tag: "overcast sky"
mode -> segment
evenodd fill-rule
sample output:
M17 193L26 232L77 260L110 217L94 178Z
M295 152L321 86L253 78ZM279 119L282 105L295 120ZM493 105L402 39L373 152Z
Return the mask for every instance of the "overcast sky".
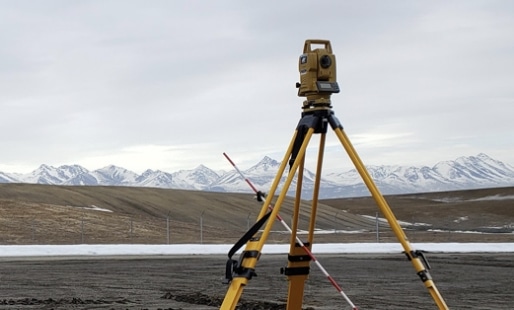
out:
M337 76L342 92L331 96L335 112L365 165L433 165L440 161L483 153L509 164L514 165L514 2L510 1L188 1L0 1L0 172L30 172L43 163L51 165L80 164L91 171L112 164L140 173L148 168L172 172L182 169L193 169L201 163L213 169L232 169L221 153L227 152L241 169L247 169L266 155L281 161L299 120L303 98L297 96L298 59L307 38L330 39L337 59ZM334 133L329 130L325 158L326 169L353 167ZM314 162L318 136L310 142L309 161Z

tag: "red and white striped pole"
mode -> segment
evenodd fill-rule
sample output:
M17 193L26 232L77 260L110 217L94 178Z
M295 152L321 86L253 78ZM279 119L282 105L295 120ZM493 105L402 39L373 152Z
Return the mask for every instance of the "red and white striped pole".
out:
M305 245L297 235L296 237L296 241L304 250L311 259L318 267L327 278L330 282L342 296L352 308L352 310L358 310L358 309L344 292L342 289L329 273L326 270L316 258L312 252ZM254 186L244 175L237 167L235 164L226 153L222 153L240 175L248 184L257 195L258 191ZM292 234L292 230L283 219L279 214L276 215L277 219L284 227L288 231ZM268 206L269 210L273 210L273 206Z

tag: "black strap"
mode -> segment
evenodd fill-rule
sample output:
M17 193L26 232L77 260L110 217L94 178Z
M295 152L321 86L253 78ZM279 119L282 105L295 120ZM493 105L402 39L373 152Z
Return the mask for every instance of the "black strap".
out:
M234 254L252 238L259 230L266 221L267 221L271 214L271 211L267 213L252 226L234 245L227 254L230 260Z
M244 245L254 236L270 216L271 215L271 211L267 213L252 226L233 246L228 253L228 259L226 265L226 270L225 281L222 282L226 284L231 282L233 278L233 273L249 278L256 275L254 270L246 268L241 268L241 264L243 259L247 257L258 257L259 254L258 251L253 251L243 252L239 262L232 259L232 256Z

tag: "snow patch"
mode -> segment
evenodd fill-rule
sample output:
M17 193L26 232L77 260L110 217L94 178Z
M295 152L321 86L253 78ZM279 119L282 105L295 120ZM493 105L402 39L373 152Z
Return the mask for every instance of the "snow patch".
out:
M458 223L469 220L469 216L462 216L464 217L459 217L459 218L453 221L453 222Z
M111 213L114 211L107 209L98 207L94 205L91 205L91 207L86 207L85 209L97 211L107 212L111 212Z
M114 244L106 245L83 245L0 245L0 257L74 256L129 255L201 255L226 254L234 246L231 244L210 245L208 244L185 244L163 245ZM448 253L471 252L475 253L514 252L514 243L413 243L412 246L424 251ZM400 243L329 243L325 244L315 243L312 248L313 253L319 254L326 253L400 253L404 250ZM290 244L265 244L262 251L263 254L282 254L289 253ZM241 254L241 249L237 253Z
M91 205L90 207L82 207L72 206L68 205L67 207L75 208L79 208L81 209L97 211L106 212L110 212L112 213L113 211L108 209L102 208L99 207L95 205Z
M514 195L509 195L505 196L499 195L495 195L491 196L488 196L480 198L472 199L466 201L489 201L506 200L514 200Z
M404 221L397 220L397 223L402 226L432 226L432 224L424 223L412 223ZM361 216L369 219L376 220L378 219L379 222L388 223L387 219L379 217L366 215L361 215Z
M461 198L455 197L447 197L445 198L433 199L430 201L446 203L461 202L462 200Z
M472 231L452 230L432 229L428 229L427 231L433 232L452 233L457 233L476 234L485 234L483 235L492 234L496 235L501 234L510 234L514 235L514 232L490 232ZM505 227L486 227L484 228L495 229L502 229Z

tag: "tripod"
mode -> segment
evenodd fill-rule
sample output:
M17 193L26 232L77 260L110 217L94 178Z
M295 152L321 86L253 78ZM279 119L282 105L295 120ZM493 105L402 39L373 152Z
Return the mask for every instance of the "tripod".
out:
M371 194L380 210L387 220L398 240L401 244L408 259L412 264L420 278L434 300L439 309L449 309L436 287L428 270L430 267L427 260L422 251L414 250L386 201L376 186L345 133L341 124L330 107L308 109L304 111L282 162L258 217L263 221L270 217L275 219L285 198L296 172L298 172L296 194L292 218L292 231L288 264L284 271L289 281L287 310L298 310L302 309L304 285L309 273L310 260L303 249L295 242L299 216L302 182L306 150L313 134L321 134L319 148L312 202L310 213L309 230L306 245L310 250L313 242L320 183L324 148L328 124L337 136ZM220 309L235 309L244 288L255 273L255 266L272 227L274 221L268 220L259 237L252 236L248 241L238 263L234 267L233 277L223 303ZM272 210L267 214L268 206L271 205L280 180L289 162L290 170Z
M255 274L255 268L274 222L268 218L276 218L290 186L296 174L298 174L296 193L293 208L290 247L287 267L282 270L289 280L287 310L302 310L305 281L309 275L311 258L307 253L311 251L315 227L326 135L329 125L337 136L371 194L380 210L384 215L398 240L401 244L408 259L440 310L449 309L436 287L428 270L430 266L422 251L414 250L386 201L373 181L345 133L341 124L333 112L330 99L331 94L339 92L339 87L335 79L335 60L329 40L306 40L303 53L299 59L301 83L297 83L298 95L307 97L302 108L303 112L268 194L265 199L256 223L234 246L229 252L227 265L226 280L230 285L220 309L225 310L235 310L244 288ZM296 242L300 210L301 193L306 151L313 134L321 134L320 139L310 214L307 243ZM272 201L275 197L276 191L288 163L290 170L273 207ZM232 255L245 244L247 244L238 261L232 260ZM323 48L311 49L314 44L323 45ZM258 194L258 200L261 201L264 197ZM258 236L260 228L265 224L262 230Z

